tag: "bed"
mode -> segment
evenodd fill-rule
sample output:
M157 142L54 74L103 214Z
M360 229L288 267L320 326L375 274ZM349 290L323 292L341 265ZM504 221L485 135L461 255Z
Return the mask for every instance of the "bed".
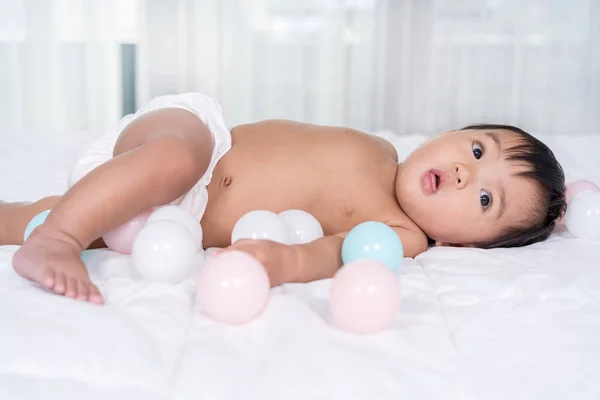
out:
M389 331L363 338L333 329L327 303L330 279L307 284L289 284L273 289L269 305L262 317L242 327L223 326L203 316L194 305L195 290L193 278L176 285L142 282L133 272L127 258L106 250L89 251L84 258L93 278L109 303L101 308L50 294L15 275L10 264L16 246L0 246L0 398L7 399L239 399L458 399L462 400L529 399L600 399L600 279L600 242L574 239L560 226L549 240L526 248L486 250L435 247L415 259L405 259L399 275L403 296L401 310ZM0 197L4 200L29 200L64 191L68 167L85 143L76 141L51 143L47 140L26 141L4 134L0 136ZM543 137L564 165L568 180L586 178L600 182L600 163L597 158L600 136ZM419 135L399 137L389 131L378 134L392 140L402 157L425 138Z

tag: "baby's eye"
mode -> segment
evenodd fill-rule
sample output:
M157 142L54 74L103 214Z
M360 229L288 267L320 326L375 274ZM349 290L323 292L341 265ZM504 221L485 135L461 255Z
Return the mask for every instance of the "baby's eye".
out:
M480 192L480 202L484 210L488 208L491 203L491 195L484 190L482 189Z
M472 150L473 154L476 159L480 159L482 157L483 153L483 147L480 143L476 142L473 142L472 146Z

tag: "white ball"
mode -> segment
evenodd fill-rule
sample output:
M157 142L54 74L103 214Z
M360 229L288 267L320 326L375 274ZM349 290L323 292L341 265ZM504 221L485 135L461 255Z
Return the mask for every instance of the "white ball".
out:
M134 266L143 277L148 281L172 283L176 283L186 278L193 268L196 255L196 247L192 235L186 228L171 220L160 220L144 226L133 242L131 255Z
M165 206L158 209L151 214L146 223L162 220L172 220L189 230L193 237L197 250L202 248L203 233L202 228L198 220L193 215L182 208L177 206L169 205L171 206Z
M297 209L292 209L281 212L279 215L287 226L290 238L291 244L302 244L311 242L322 237L323 237L323 230L318 220L309 213L305 211Z
M237 222L233 228L231 242L234 243L238 240L243 239L261 239L270 240L285 244L290 244L289 236L285 225L280 217L276 214L272 212L264 210L255 210L243 215Z
M570 233L575 237L586 239L595 239L600 240L600 191L588 191L581 193L572 199L567 208L565 219L566 226Z

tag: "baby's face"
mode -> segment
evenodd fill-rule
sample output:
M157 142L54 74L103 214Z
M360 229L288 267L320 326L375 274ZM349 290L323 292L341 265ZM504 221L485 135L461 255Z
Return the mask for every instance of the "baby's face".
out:
M531 180L515 175L528 168L505 160L504 150L519 144L519 138L513 133L501 131L464 130L448 132L426 142L413 152L399 167L396 188L397 197L404 212L431 238L440 243L468 246L492 240L500 236L507 228L524 224L536 199L537 190Z

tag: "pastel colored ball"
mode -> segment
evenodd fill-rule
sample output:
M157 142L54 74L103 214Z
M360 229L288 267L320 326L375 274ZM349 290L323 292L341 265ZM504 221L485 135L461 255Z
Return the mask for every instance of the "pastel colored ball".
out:
M366 259L378 261L386 265L393 271L398 271L402 262L404 254L402 243L397 233L391 228L384 223L374 222L365 222L356 226L349 232L344 241L342 247L342 257L344 264L359 260Z
M44 223L49 215L51 210L46 210L41 212L32 218L28 224L25 230L24 235L24 241L28 239L28 238L35 229L36 228ZM87 262L90 255L93 252L89 250L84 250L81 254L81 258L83 262Z
M590 181L586 180L577 180L579 181L570 182L566 187L566 201L569 205L573 198L584 192L589 191L596 191L600 190L600 188L594 183Z
M204 253L204 259L207 260L211 258L217 254L215 253L221 252L222 250L221 248L211 247L212 248L207 248Z
M282 219L288 230L290 240L290 244L303 244L308 243L323 237L323 230L317 219L309 213L305 211L297 209L289 209L278 214Z
M24 239L22 240L26 241L33 231L34 230L45 222L51 210L47 210L41 212L32 218L26 227L24 233Z
M574 197L568 206L565 216L565 221L568 231L575 237L585 239L600 240L600 191L585 191Z
M148 219L147 223L162 220L171 220L176 222L190 231L194 239L197 249L202 249L203 232L200 223L197 218L190 213L179 206L170 205L168 206L160 207L153 212Z
M262 264L253 257L241 251L225 251L213 257L206 262L199 275L198 282L197 301L206 315L218 321L229 324L240 324L245 323L257 317L264 309L268 301L270 285L269 278Z
M232 233L231 244L241 239L258 239L269 240L289 245L290 241L288 231L281 217L275 213L265 210L255 210L247 213L238 220L233 229Z
M108 232L102 236L102 238L109 249L122 254L131 254L133 242L140 231L143 228L152 212L152 210L147 210L134 217L122 225Z
M145 280L154 282L175 283L180 282L188 276L193 268L196 258L196 243L190 231L173 220L159 220L144 226L135 239L133 243L131 255L134 267Z
M399 284L396 274L387 266L379 262L371 260L359 260L344 265L336 274L333 279L330 294L330 309L336 326L345 331L360 334L369 334L381 331L389 327L399 311L401 301Z

